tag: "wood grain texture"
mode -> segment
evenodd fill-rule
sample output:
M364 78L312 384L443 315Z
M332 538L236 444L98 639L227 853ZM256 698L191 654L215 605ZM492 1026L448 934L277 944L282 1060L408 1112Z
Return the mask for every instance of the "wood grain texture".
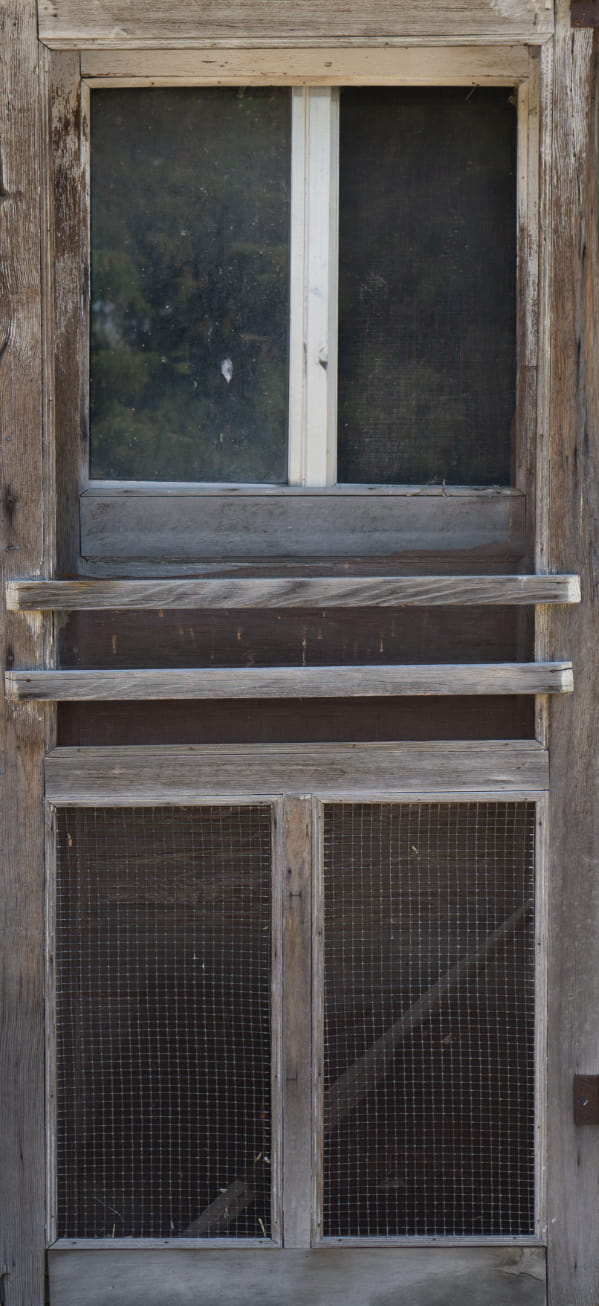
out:
M365 1306L463 1306L545 1306L545 1251L540 1248L412 1248L340 1249L327 1247L308 1251L292 1250L221 1251L199 1250L130 1251L105 1249L94 1251L50 1251L50 1306L82 1306L82 1285L85 1285L85 1306L170 1306L243 1306L254 1301L267 1306Z
M143 7L120 0L38 0L40 39L55 46L124 46L150 42L166 46L213 39L242 41L267 37L282 42L297 39L397 36L492 36L537 39L552 31L553 19L551 0L421 0L417 7L409 0L356 0L350 7L341 0L332 0L324 7L315 0L297 0L292 6L285 0L230 0L225 7L216 0L201 0L192 5L181 0L149 0Z
M308 1248L311 1240L311 1211L310 1202L312 1163L311 1030L312 936L311 872L312 854L311 838L312 806L310 799L288 797L284 804L281 854L283 879L283 1234L285 1247Z
M119 490L118 486L89 489L81 498L81 551L84 558L188 560L192 559L381 556L393 554L455 551L520 557L525 549L525 498L522 494L489 490L455 491L426 487L404 491L354 489L313 491L309 490L193 492L182 486L158 492L156 486L140 490Z
M46 758L46 796L51 803L117 804L191 802L208 795L293 793L376 792L394 789L401 792L486 789L499 794L521 791L544 791L548 785L548 753L537 743L503 741L470 743L378 744L247 745L202 747L189 746L98 748L57 748Z
M69 574L76 573L79 559L79 495L87 475L88 404L87 400L89 285L87 186L87 120L77 52L62 52L48 56L47 114L49 172L47 198L49 243L45 287L47 388L50 402L48 433L55 462L58 510L56 551L58 569Z
M334 577L250 580L186 580L108 581L94 580L68 581L19 581L7 588L7 605L16 611L55 610L146 609L150 610L215 608L388 606L411 605L484 604L499 605L548 603L575 603L580 601L580 584L577 576L507 576L434 577Z
M513 84L528 74L528 54L525 46L498 45L494 46L436 48L410 47L357 48L341 47L198 51L86 50L82 52L81 69L83 76L106 85L145 81L151 84L182 79L186 84L345 85L364 83L382 85L405 81L411 84Z
M568 662L459 665L359 666L159 670L94 671L62 670L5 672L6 697L18 702L159 699L230 699L296 697L301 698L404 695L485 694L539 694L570 693L573 687L572 664Z
M548 614L548 647L553 651L568 646L575 652L578 690L569 705L551 706L549 728L552 764L550 824L548 1177L549 1287L551 1306L595 1306L599 1298L599 1241L596 1235L599 1212L599 1132L575 1128L572 1112L572 1075L599 1072L597 1017L599 1009L599 953L596 936L599 913L599 754L597 743L599 604L599 261L597 231L596 91L598 64L598 33L571 30L569 0L559 0L553 111L552 291L551 296L551 422L548 453L550 472L548 511L551 567L567 565L581 571L583 601L580 608L566 615Z
M0 968L2 976L0 1011L0 1295L4 1306L42 1306L44 1299L44 1212L45 1204L43 946L44 876L43 756L48 713L35 707L20 709L5 701L0 704L2 893L0 920ZM52 489L52 472L42 439L42 321L40 287L40 250L42 238L40 207L41 140L38 51L34 0L2 0L0 7L0 283L1 546L4 581L22 570L35 577L51 571L52 513L44 526L45 487ZM3 665L38 665L50 660L51 648L41 618L8 615L0 612Z

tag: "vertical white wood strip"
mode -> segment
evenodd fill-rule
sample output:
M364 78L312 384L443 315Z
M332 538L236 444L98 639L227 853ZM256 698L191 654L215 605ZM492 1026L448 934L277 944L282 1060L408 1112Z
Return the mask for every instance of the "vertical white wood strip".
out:
M272 938L271 955L271 1153L271 1235L274 1242L280 1245L282 1240L282 1123L283 1106L282 1073L282 1016L283 965L282 910L283 824L283 801L279 799L272 804L272 849L271 934Z
M337 401L338 168L338 142L339 92L331 88L313 88L308 91L308 158L307 229L308 241L306 307L306 485L321 486L336 483Z
M335 483L337 439L337 347L339 94L334 88L319 87L293 91L292 126L292 193L289 463L289 484L320 487Z
M283 936L283 1227L285 1248L309 1248L311 1239L312 1105L311 1008L311 847L312 823L310 798L292 796L284 800L282 851L280 874L282 882Z
M306 379L305 328L306 244L306 217L307 127L308 91L301 87L293 87L291 94L291 196L289 382L288 457L288 482L292 485L305 485L305 383Z
M323 838L324 804L314 798L313 807L312 863L313 961L312 1017L313 1021L312 1043L313 1049L313 1166L312 1189L312 1241L316 1246L323 1238L323 1156L324 1134L324 903L323 880Z
M547 1120L547 962L548 926L548 893L547 870L549 839L549 805L548 794L537 799L536 807L535 892L535 1117L535 1233L543 1240L547 1235L546 1192L547 1161L546 1154Z

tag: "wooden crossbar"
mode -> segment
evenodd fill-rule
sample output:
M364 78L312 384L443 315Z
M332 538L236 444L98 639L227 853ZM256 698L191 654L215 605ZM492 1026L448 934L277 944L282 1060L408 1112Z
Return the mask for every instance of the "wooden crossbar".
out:
M186 579L166 580L20 580L8 585L7 600L9 608L20 611L129 609L133 610L322 607L427 605L477 605L572 604L580 601L580 581L576 575L369 576L325 576L318 577Z
M429 695L501 695L569 693L573 688L572 664L568 662L383 665L305 667L95 670L19 670L5 673L5 691L9 699L22 702L53 701L212 699L246 699L414 696Z

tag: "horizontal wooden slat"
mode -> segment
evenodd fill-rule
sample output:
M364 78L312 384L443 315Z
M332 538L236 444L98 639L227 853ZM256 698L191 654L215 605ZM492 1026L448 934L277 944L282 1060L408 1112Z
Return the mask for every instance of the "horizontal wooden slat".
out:
M548 783L548 753L536 742L504 741L463 743L442 741L430 743L314 744L310 745L162 746L125 746L118 748L57 748L46 759L46 797L56 803L78 802L131 804L145 801L187 803L201 796L248 792L252 794L363 791L372 793L390 789L405 792L444 791L452 788L500 792L546 790Z
M143 5L129 0L38 0L40 39L55 47L124 46L152 43L165 46L214 40L291 40L297 38L389 37L422 36L496 36L537 39L553 30L553 6L550 0L418 0L356 0L349 6L345 0L329 0L324 6L320 0L255 0L205 0L191 5L188 0L147 0Z
M132 1306L230 1306L234 1303L286 1306L388 1306L407 1303L414 1306L459 1306L517 1306L545 1306L545 1249L537 1247L492 1248L488 1247L385 1248L365 1249L328 1247L309 1250L162 1250L56 1250L49 1253L51 1306Z
M83 52L81 66L83 76L108 85L125 81L172 82L180 79L187 84L261 84L276 85L361 84L380 85L401 83L416 84L512 84L528 76L528 52L525 46L500 45L485 47L387 47L378 49L345 47L295 48L279 51L271 49L237 50L184 50L164 51L96 50Z
M9 698L23 702L45 701L193 699L300 698L406 695L538 694L571 692L573 687L572 664L567 662L491 663L466 665L348 666L155 670L136 669L99 671L75 670L16 671L5 673L5 689Z
M580 601L579 577L573 576L507 576L419 577L344 577L292 578L117 581L89 580L67 581L20 581L8 586L7 602L10 609L20 611L50 610L151 609L220 609L426 605L502 605L546 603L576 603Z
M334 488L319 491L287 488L213 492L155 486L142 488L92 487L81 497L81 553L86 558L160 558L168 560L231 558L382 557L397 554L448 551L519 557L525 550L525 497L517 492L494 490L398 489Z

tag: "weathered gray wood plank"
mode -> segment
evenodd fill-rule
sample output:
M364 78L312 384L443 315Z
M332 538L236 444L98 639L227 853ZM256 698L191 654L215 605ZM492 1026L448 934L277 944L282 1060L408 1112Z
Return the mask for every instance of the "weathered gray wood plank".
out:
M512 741L452 743L442 742L427 744L248 745L200 747L57 748L46 758L46 797L54 803L131 804L142 801L187 803L208 795L246 792L260 794L363 790L373 793L394 789L410 793L451 790L540 791L548 788L548 754L538 743Z
M244 699L289 697L302 698L404 695L555 694L570 693L573 688L572 664L568 662L492 663L455 665L286 667L273 668L85 671L81 670L5 672L6 696L21 703L47 701L194 699Z
M47 113L48 152L47 221L49 240L45 287L47 392L49 407L48 438L56 469L57 511L57 563L63 574L76 574L79 555L79 495L87 475L89 265L87 196L88 192L86 99L80 76L79 55L74 51L48 55Z
M95 1251L50 1251L50 1306L130 1306L247 1306L254 1302L267 1306L355 1306L499 1306L545 1306L545 1251L541 1248L386 1248L366 1249L326 1247L307 1251L295 1250L217 1250L112 1251L108 1248Z
M183 0L150 0L143 6L122 0L39 0L40 39L57 46L124 46L150 42L166 46L210 39L230 40L259 39L328 38L382 36L491 36L537 38L552 31L552 10L548 0L421 0L417 6L409 0L357 0L350 7L341 0L332 0L324 7L315 0L299 0L292 6L285 0L230 0L225 7L216 0L204 0L191 6Z
M42 1306L44 1299L44 1213L45 1203L43 947L44 873L43 756L49 712L32 706L21 710L7 701L0 702L0 842L2 849L2 886L0 920L0 1265L0 1298L5 1306ZM44 157L40 113L38 49L34 0L2 0L0 7L0 386L2 493L1 543L3 582L24 569L31 576L51 573L52 515L42 524L46 490L52 489L52 471L42 437L44 413L42 398L42 319L40 295L40 252L44 235L40 211L40 187ZM1 592L0 626L2 665L36 665L48 661L52 652L40 617L6 616Z
M559 0L553 111L551 354L551 419L548 457L550 470L548 512L550 567L573 566L581 573L583 603L568 615L548 614L548 648L570 647L576 655L577 692L570 705L550 706L549 722L552 769L550 806L549 905L549 1020L548 1173L549 1289L551 1306L594 1306L599 1299L599 1241L597 1237L599 1150L599 1130L574 1126L571 1101L573 1073L599 1073L597 1018L599 1007L599 951L596 932L599 913L599 757L597 726L599 695L599 596L597 577L599 526L599 254L598 250L596 96L599 46L597 32L571 30L569 0Z
M194 492L181 487L159 494L154 486L142 490L90 489L81 497L81 554L86 558L190 560L218 558L375 557L411 552L420 554L451 550L464 553L519 557L525 550L525 496L520 493L489 490L453 491L430 487L402 491L350 489L338 492L309 490Z
M19 581L8 587L7 604L17 611L53 610L148 609L200 609L268 607L326 607L463 604L480 605L575 603L581 601L578 576L509 576L333 577L278 579L104 581L100 580L59 581Z
M312 928L311 885L312 845L312 803L308 798L288 797L284 805L281 855L283 871L283 1023L283 1235L286 1248L309 1248L311 1240L312 1115L311 996L312 975L311 954Z

